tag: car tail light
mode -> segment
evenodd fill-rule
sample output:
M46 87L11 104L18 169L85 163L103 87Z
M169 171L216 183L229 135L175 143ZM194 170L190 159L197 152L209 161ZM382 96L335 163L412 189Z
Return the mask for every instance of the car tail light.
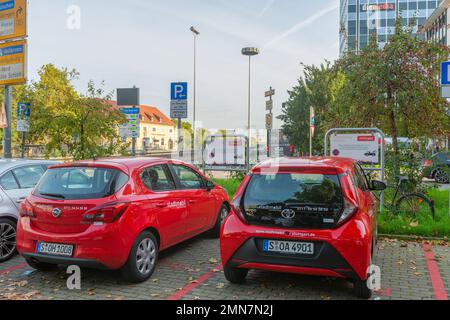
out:
M22 217L35 217L32 205L31 204L28 200L24 200L20 205L19 210L19 216Z
M236 197L238 198L235 198L232 204L233 207L235 212L237 215L241 220L243 222L246 224L248 223L245 217L245 215L241 206L241 197Z
M346 198L344 198L344 208L342 212L341 216L338 222L338 225L341 225L347 221L358 211L358 207L348 199Z
M433 161L431 160L427 160L424 162L424 166L427 167L431 167L433 163Z
M83 219L83 223L91 223L98 222L111 223L116 221L125 213L128 208L130 204L125 202L118 202L116 203L112 203L106 204L102 206L96 207L90 210L84 215Z

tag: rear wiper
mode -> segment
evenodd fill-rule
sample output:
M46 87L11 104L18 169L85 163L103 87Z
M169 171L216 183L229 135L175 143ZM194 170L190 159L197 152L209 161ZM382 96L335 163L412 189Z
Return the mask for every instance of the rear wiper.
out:
M60 194L44 193L38 193L42 196L45 196L55 198L65 199L66 197L64 195Z

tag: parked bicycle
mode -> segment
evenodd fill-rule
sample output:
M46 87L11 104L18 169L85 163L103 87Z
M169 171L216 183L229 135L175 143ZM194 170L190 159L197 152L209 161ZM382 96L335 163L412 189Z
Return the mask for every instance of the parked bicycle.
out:
M395 192L391 202L389 203L385 201L384 206L386 209L397 214L405 214L409 216L415 217L419 214L432 215L433 219L435 218L435 202L423 193L419 192L413 193L408 193L405 188L405 184L409 181L408 177L401 176L397 177L398 183L395 185L388 185L388 188L395 189ZM378 200L380 198L377 196Z

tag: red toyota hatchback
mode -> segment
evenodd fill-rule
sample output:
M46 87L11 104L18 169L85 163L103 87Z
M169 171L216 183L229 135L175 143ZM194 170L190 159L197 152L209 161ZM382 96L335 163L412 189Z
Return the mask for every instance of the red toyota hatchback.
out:
M270 160L255 167L245 179L235 195L230 216L225 221L221 235L221 252L225 276L231 283L242 283L251 269L256 269L279 272L346 278L353 280L356 296L363 298L370 298L372 292L367 285L368 274L377 239L377 221L378 203L371 191L386 189L385 183L377 181L368 182L361 167L351 159L333 158L306 158L304 159L286 159Z
M183 162L157 159L119 159L82 162L51 167L43 177L31 195L21 204L17 236L17 249L31 267L41 270L45 270L59 264L111 269L122 269L124 276L132 282L141 282L150 278L155 269L159 252L195 236L209 231L212 236L219 237L221 225L230 210L228 197L226 191L213 183L193 167Z

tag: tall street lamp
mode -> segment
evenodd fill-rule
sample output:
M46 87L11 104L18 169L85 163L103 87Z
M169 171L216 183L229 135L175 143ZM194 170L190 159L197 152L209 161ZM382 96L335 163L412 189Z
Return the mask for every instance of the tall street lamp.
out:
M197 62L196 51L197 51L196 44L197 38L200 34L200 33L193 25L190 29L190 30L193 34L194 42L194 74L193 93L194 91L193 100L193 136L192 147L192 151L191 158L193 163L195 159L195 147L196 139L195 141L196 133L196 66Z
M258 55L260 52L258 48L252 47L247 47L242 49L242 54L249 57L249 72L248 93L248 136L247 153L246 160L247 168L249 171L250 167L250 154L251 132L251 57L254 56Z

